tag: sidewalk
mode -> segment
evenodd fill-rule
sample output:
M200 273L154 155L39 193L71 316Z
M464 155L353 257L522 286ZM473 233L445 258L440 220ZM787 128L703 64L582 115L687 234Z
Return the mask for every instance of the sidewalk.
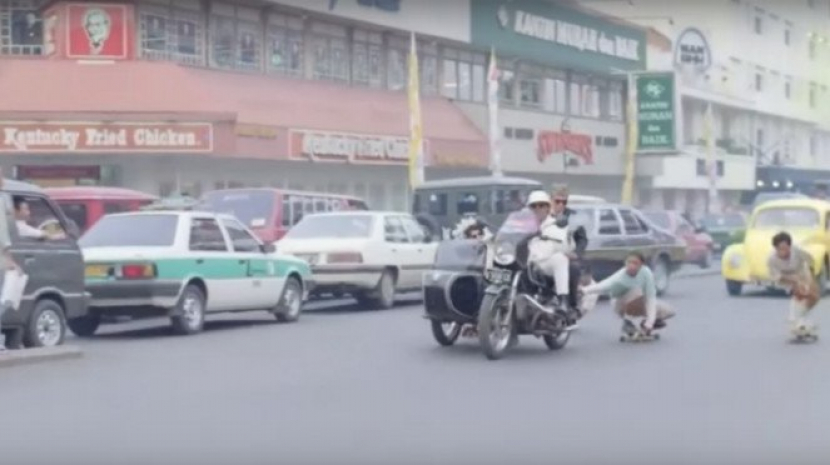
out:
M83 358L83 352L78 346L64 346L45 348L36 348L16 350L10 350L3 354L0 354L0 368L34 364L53 361Z

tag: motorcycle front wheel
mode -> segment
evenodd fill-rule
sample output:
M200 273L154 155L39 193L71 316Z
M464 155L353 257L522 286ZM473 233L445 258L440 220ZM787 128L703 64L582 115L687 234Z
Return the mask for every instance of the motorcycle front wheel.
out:
M512 313L510 309L508 293L504 292L497 295L486 294L480 306L477 323L480 344L485 355L490 360L496 360L501 359L509 347L514 323Z

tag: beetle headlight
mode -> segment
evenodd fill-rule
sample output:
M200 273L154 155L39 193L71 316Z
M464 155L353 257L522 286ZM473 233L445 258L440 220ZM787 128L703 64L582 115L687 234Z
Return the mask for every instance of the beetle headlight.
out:
M740 267L741 265L741 256L736 254L731 256L729 260L729 264L731 268L736 269Z
M500 265L504 266L512 264L516 258L516 251L515 246L509 243L501 243L496 245L496 250L494 256L494 261Z

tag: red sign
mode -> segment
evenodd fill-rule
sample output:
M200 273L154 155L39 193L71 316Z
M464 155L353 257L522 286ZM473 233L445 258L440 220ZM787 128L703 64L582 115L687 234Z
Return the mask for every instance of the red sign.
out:
M22 165L16 167L16 177L19 179L28 180L51 179L100 179L100 166L53 166L42 166Z
M543 162L551 156L555 154L564 154L571 153L578 157L583 163L589 165L594 163L592 145L593 147L593 137L589 135L566 132L546 131L539 131L537 139L537 154L539 162Z
M377 136L337 133L322 131L298 131L291 131L291 146L290 150L291 158L315 161L321 161L353 163L385 163L404 164L408 162L409 139L403 137L389 136Z
M67 57L83 59L129 59L131 49L132 23L131 7L123 4L68 4L66 17L67 23Z
M0 122L0 152L30 153L35 152L151 152L170 153L209 152L213 150L213 126L209 123L111 123L113 124L68 122L62 123L28 123Z

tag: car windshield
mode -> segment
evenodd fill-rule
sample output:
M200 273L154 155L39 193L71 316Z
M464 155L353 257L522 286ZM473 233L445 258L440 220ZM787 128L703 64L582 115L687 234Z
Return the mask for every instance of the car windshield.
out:
M758 228L814 228L819 226L820 220L818 212L810 208L776 207L763 209L756 214L753 227Z
M84 248L93 247L161 247L170 246L174 244L178 219L178 215L168 214L145 214L141 215L115 215L105 216L83 235L79 241L79 245Z
M651 222L655 225L663 229L667 230L671 230L671 224L670 215L665 212L644 212L643 215Z
M217 191L206 193L200 206L208 211L233 215L250 228L261 228L274 223L272 219L274 211L274 192L263 190L233 190L229 191Z
M743 216L739 214L732 214L728 215L711 215L703 218L702 223L707 229L737 229L745 227L745 221Z
M375 218L369 215L355 215L347 214L325 215L310 215L306 216L286 234L285 239L305 239L368 238L371 234Z

